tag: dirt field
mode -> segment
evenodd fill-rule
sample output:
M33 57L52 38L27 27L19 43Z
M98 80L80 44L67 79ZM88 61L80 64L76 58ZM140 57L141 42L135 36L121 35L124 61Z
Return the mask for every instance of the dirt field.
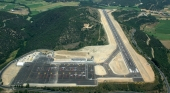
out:
M28 15L29 12L27 8L26 8L19 10L9 11L10 13L22 15Z
M62 51L57 51L56 50L55 55L57 54L62 55L67 55L74 56L72 55L77 56L82 56L83 57L88 55L88 53L86 52L80 52L76 51L78 52L72 51L60 50Z
M121 75L125 75L129 73L129 71L123 59L122 60L122 56L121 53L117 53L119 54L115 56L112 61L109 65L110 66L112 71L116 74Z
M151 67L148 63L145 58L137 53L136 52L132 47L129 42L122 29L119 24L113 17L111 14L111 13L110 11L109 15L113 23L118 31L119 34L128 50L131 56L140 72L145 82L153 82L155 80L155 76L153 71Z
M72 51L62 50L58 51L55 51L54 54L54 61L63 60L65 60L73 58L90 58L90 55L89 57L88 52Z
M88 46L83 48L77 51L85 51L83 52L87 51L88 52L90 57L93 56L94 58L94 62L98 63L102 63L103 62L107 59L110 54L111 56L111 54L116 48L116 46L114 45L104 45L100 46Z
M153 59L154 57L154 50L155 49L151 48L151 52Z
M95 68L95 74L98 75L106 75L107 74L103 66L99 65L96 65Z
M170 40L161 40L161 43L168 49L170 49Z
M132 78L98 78L97 80L99 83L106 82L133 82Z
M146 33L146 35L148 38L146 44L149 45L150 41L150 39L148 35Z
M16 63L11 64L5 71L4 71L2 75L2 79L3 85L8 85L12 82L10 81L14 79L14 78L17 74L21 68L22 67L18 67L17 68Z

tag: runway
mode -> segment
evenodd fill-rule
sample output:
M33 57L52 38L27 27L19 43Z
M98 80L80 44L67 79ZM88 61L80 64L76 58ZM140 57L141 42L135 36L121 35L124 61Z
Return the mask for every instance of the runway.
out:
M107 73L108 74L102 77L108 78L106 77L128 77L133 78L134 81L143 81L143 80L140 73L136 67L130 54L129 53L129 52L123 42L117 31L114 26L113 23L112 23L110 18L105 10L102 10L107 21L112 32L113 37L114 37L117 44L117 47L115 51L113 51L113 52L103 64L102 62L102 64L105 69ZM111 63L112 58L114 58L120 51L126 64L128 68L130 73L127 75L117 75L112 72L109 66L110 61Z

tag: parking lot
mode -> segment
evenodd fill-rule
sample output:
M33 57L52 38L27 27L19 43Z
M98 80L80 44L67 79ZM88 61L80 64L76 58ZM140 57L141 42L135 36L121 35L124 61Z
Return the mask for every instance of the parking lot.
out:
M51 64L48 63L48 58L44 57L41 57L37 59L33 62L25 63L24 65L19 72L15 78L12 83L12 85L20 85L24 83L56 83L58 79L58 69L59 65Z
M66 64L62 63L58 64L51 64L52 60L47 57L48 56L40 55L39 57L32 62L26 62L17 75L12 82L11 85L21 85L24 83L38 83L43 84L48 83L52 84L61 83L75 83L78 85L95 85L96 83L94 72L94 65L90 64L81 63L72 63Z
M76 83L78 85L93 85L95 84L95 80L93 79L95 79L94 70L94 65L86 64L62 64L59 66L58 79L58 83Z

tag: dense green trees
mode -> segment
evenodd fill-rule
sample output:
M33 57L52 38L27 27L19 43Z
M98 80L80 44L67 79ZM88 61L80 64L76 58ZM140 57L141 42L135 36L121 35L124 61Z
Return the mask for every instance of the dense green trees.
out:
M0 49L0 61L1 63L5 62L5 61L11 52L19 48L21 48L20 49L17 56L20 56L25 53L32 51L32 50L45 48L46 49L51 49L55 50L62 49L76 49L89 45L102 45L107 43L107 42L104 31L100 22L100 17L98 13L97 9L84 7L63 7L61 8L55 9L44 12L32 17L33 18L29 21L25 20L27 16L21 16L0 11L0 44L1 42ZM83 28L85 24L89 24L89 27L93 27L91 28ZM73 46L70 47L69 44Z
M25 30L29 35L31 37L27 42L26 46L23 45L19 52L19 55L30 51L36 49L43 48L56 50L61 49L76 49L89 45L93 45L106 44L106 39L104 36L104 31L100 23L100 18L98 13L96 9L91 8L79 7L62 7L62 8L51 10L39 14L35 16L31 19L32 23L25 28ZM84 24L88 24L89 23L92 28L87 28L89 29L83 28ZM69 47L66 45L73 44L76 43L78 44L73 47ZM99 37L99 29L100 31L100 39L98 39Z
M0 26L0 63L3 63L7 58L11 52L19 48L20 44L27 38L28 38L28 35L23 31L21 29L26 27L29 22L22 16L11 14L6 12L0 11L0 23L1 21Z

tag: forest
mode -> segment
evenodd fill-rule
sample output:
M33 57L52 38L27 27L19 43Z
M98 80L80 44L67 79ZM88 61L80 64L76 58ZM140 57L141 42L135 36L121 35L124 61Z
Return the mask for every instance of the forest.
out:
M26 20L28 16L21 16L4 12L0 12L0 44L1 42L0 49L0 63L4 63L12 51L19 49L17 56L18 57L26 53L36 49L46 49L59 50L61 49L72 50L81 48L85 46L96 45L102 45L107 44L107 38L105 37L105 33L103 28L100 22L100 17L98 13L97 9L86 7L63 7L44 12L32 17L31 21ZM88 25L92 28L83 28L85 24L90 24Z
M13 51L19 48L23 41L29 37L25 32L21 30L21 29L26 27L29 22L23 17L18 15L10 14L6 12L0 11L0 64L6 61L6 60L12 51Z
M107 41L105 37L104 37L104 31L101 25L100 21L100 17L96 9L91 8L77 7L65 7L57 9L56 9L41 13L35 16L31 19L32 23L28 26L25 29L25 30L31 38L30 39L25 41L27 45L22 45L18 55L21 55L35 49L42 49L40 48L47 49L57 50L64 49L71 50L81 48L85 46L94 45L100 45L107 44ZM88 24L93 27L92 28L84 29L83 26L84 24ZM103 33L101 34L100 35L100 39L98 39L99 35L99 30ZM68 47L71 43L74 47Z
M131 1L125 0L85 0L87 1L81 0L80 3L80 5L95 6L95 7L98 6L114 6L129 7L133 7L138 6L136 7L152 10L160 10L164 8L164 6L168 5L170 4L170 0L162 0L164 1L160 0L129 0Z

